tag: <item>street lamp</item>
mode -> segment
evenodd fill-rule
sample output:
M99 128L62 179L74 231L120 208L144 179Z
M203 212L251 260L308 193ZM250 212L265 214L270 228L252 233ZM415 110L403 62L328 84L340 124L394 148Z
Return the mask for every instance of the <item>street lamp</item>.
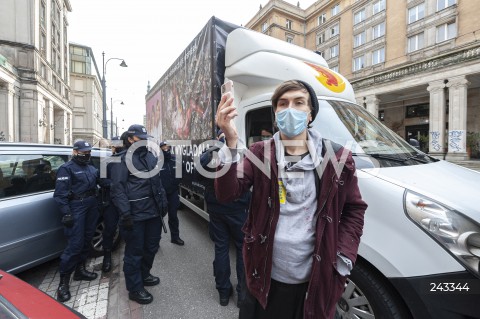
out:
M111 139L114 135L113 134L113 103L116 102L120 101L120 104L123 105L124 105L124 102L120 100L117 100L113 101L112 97L111 99L111 118L110 116L111 120L111 137L110 135ZM118 133L118 128L117 131Z
M103 119L102 123L103 131L103 138L107 138L108 134L107 129L107 118L106 91L106 82L105 78L106 70L107 63L111 60L118 60L122 61L119 65L122 67L127 67L127 65L123 59L117 58L109 58L105 63L105 52L102 52L103 75L102 80L102 87L103 99L102 103Z

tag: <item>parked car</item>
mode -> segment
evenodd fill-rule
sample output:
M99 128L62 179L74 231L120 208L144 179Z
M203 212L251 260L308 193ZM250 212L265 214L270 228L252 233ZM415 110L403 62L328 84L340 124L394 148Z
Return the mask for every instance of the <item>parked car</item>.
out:
M4 271L0 270L0 318L11 319L25 318L36 319L42 319L46 318L53 319L86 319L83 315L57 301L45 293L14 276L9 274Z
M0 143L0 268L11 273L17 273L57 257L62 253L66 243L61 222L61 214L53 198L57 169L71 158L72 147L57 145L17 143ZM103 218L100 216L92 243L92 254L97 256L102 254L102 242ZM111 155L109 150L92 149L92 164L99 169L101 157ZM117 231L115 238L115 247L121 241Z

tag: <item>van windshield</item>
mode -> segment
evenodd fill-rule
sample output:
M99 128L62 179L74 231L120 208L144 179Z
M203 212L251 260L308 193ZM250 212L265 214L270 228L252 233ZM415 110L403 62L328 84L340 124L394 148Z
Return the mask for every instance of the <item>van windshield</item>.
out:
M355 104L343 101L325 100L319 100L319 111L313 124L313 127L320 131L323 137L345 146L357 157L364 157L374 158L377 166L383 167L396 166L415 165L434 162L436 159L430 157L412 146L399 136L384 125L369 112ZM356 159L358 165L365 161ZM372 166L371 164L359 165L365 167Z

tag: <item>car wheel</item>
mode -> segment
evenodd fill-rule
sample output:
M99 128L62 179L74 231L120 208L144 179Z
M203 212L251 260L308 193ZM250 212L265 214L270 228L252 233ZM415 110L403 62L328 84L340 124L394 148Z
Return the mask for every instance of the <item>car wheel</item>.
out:
M103 231L105 227L104 223L103 218L100 218L97 224L94 235L92 239L90 256L94 257L98 257L103 255ZM119 232L119 228L117 227L113 240L113 250L115 250L118 246L121 240L121 237Z
M359 262L355 266L346 282L345 290L336 306L336 319L402 319L411 318L410 314L404 305L403 302L390 287L387 282L371 269Z

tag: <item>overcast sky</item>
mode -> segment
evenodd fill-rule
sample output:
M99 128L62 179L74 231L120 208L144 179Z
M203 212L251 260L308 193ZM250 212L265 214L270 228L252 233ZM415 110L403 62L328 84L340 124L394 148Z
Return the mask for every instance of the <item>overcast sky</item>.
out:
M101 76L102 72L102 52L105 52L105 62L110 58L123 58L127 64L127 68L119 67L121 61L109 60L106 70L107 96L107 106L113 98L114 119L118 117L119 129L127 129L130 124L142 123L145 112L145 97L148 80L153 86L161 76L199 32L212 16L243 26L258 12L260 4L264 6L268 0L102 0L70 0L73 10L68 14L69 28L69 41L92 47ZM313 0L300 0L300 8L305 9L316 1ZM284 0L295 5L298 0ZM124 105L120 105L120 101L124 101Z

